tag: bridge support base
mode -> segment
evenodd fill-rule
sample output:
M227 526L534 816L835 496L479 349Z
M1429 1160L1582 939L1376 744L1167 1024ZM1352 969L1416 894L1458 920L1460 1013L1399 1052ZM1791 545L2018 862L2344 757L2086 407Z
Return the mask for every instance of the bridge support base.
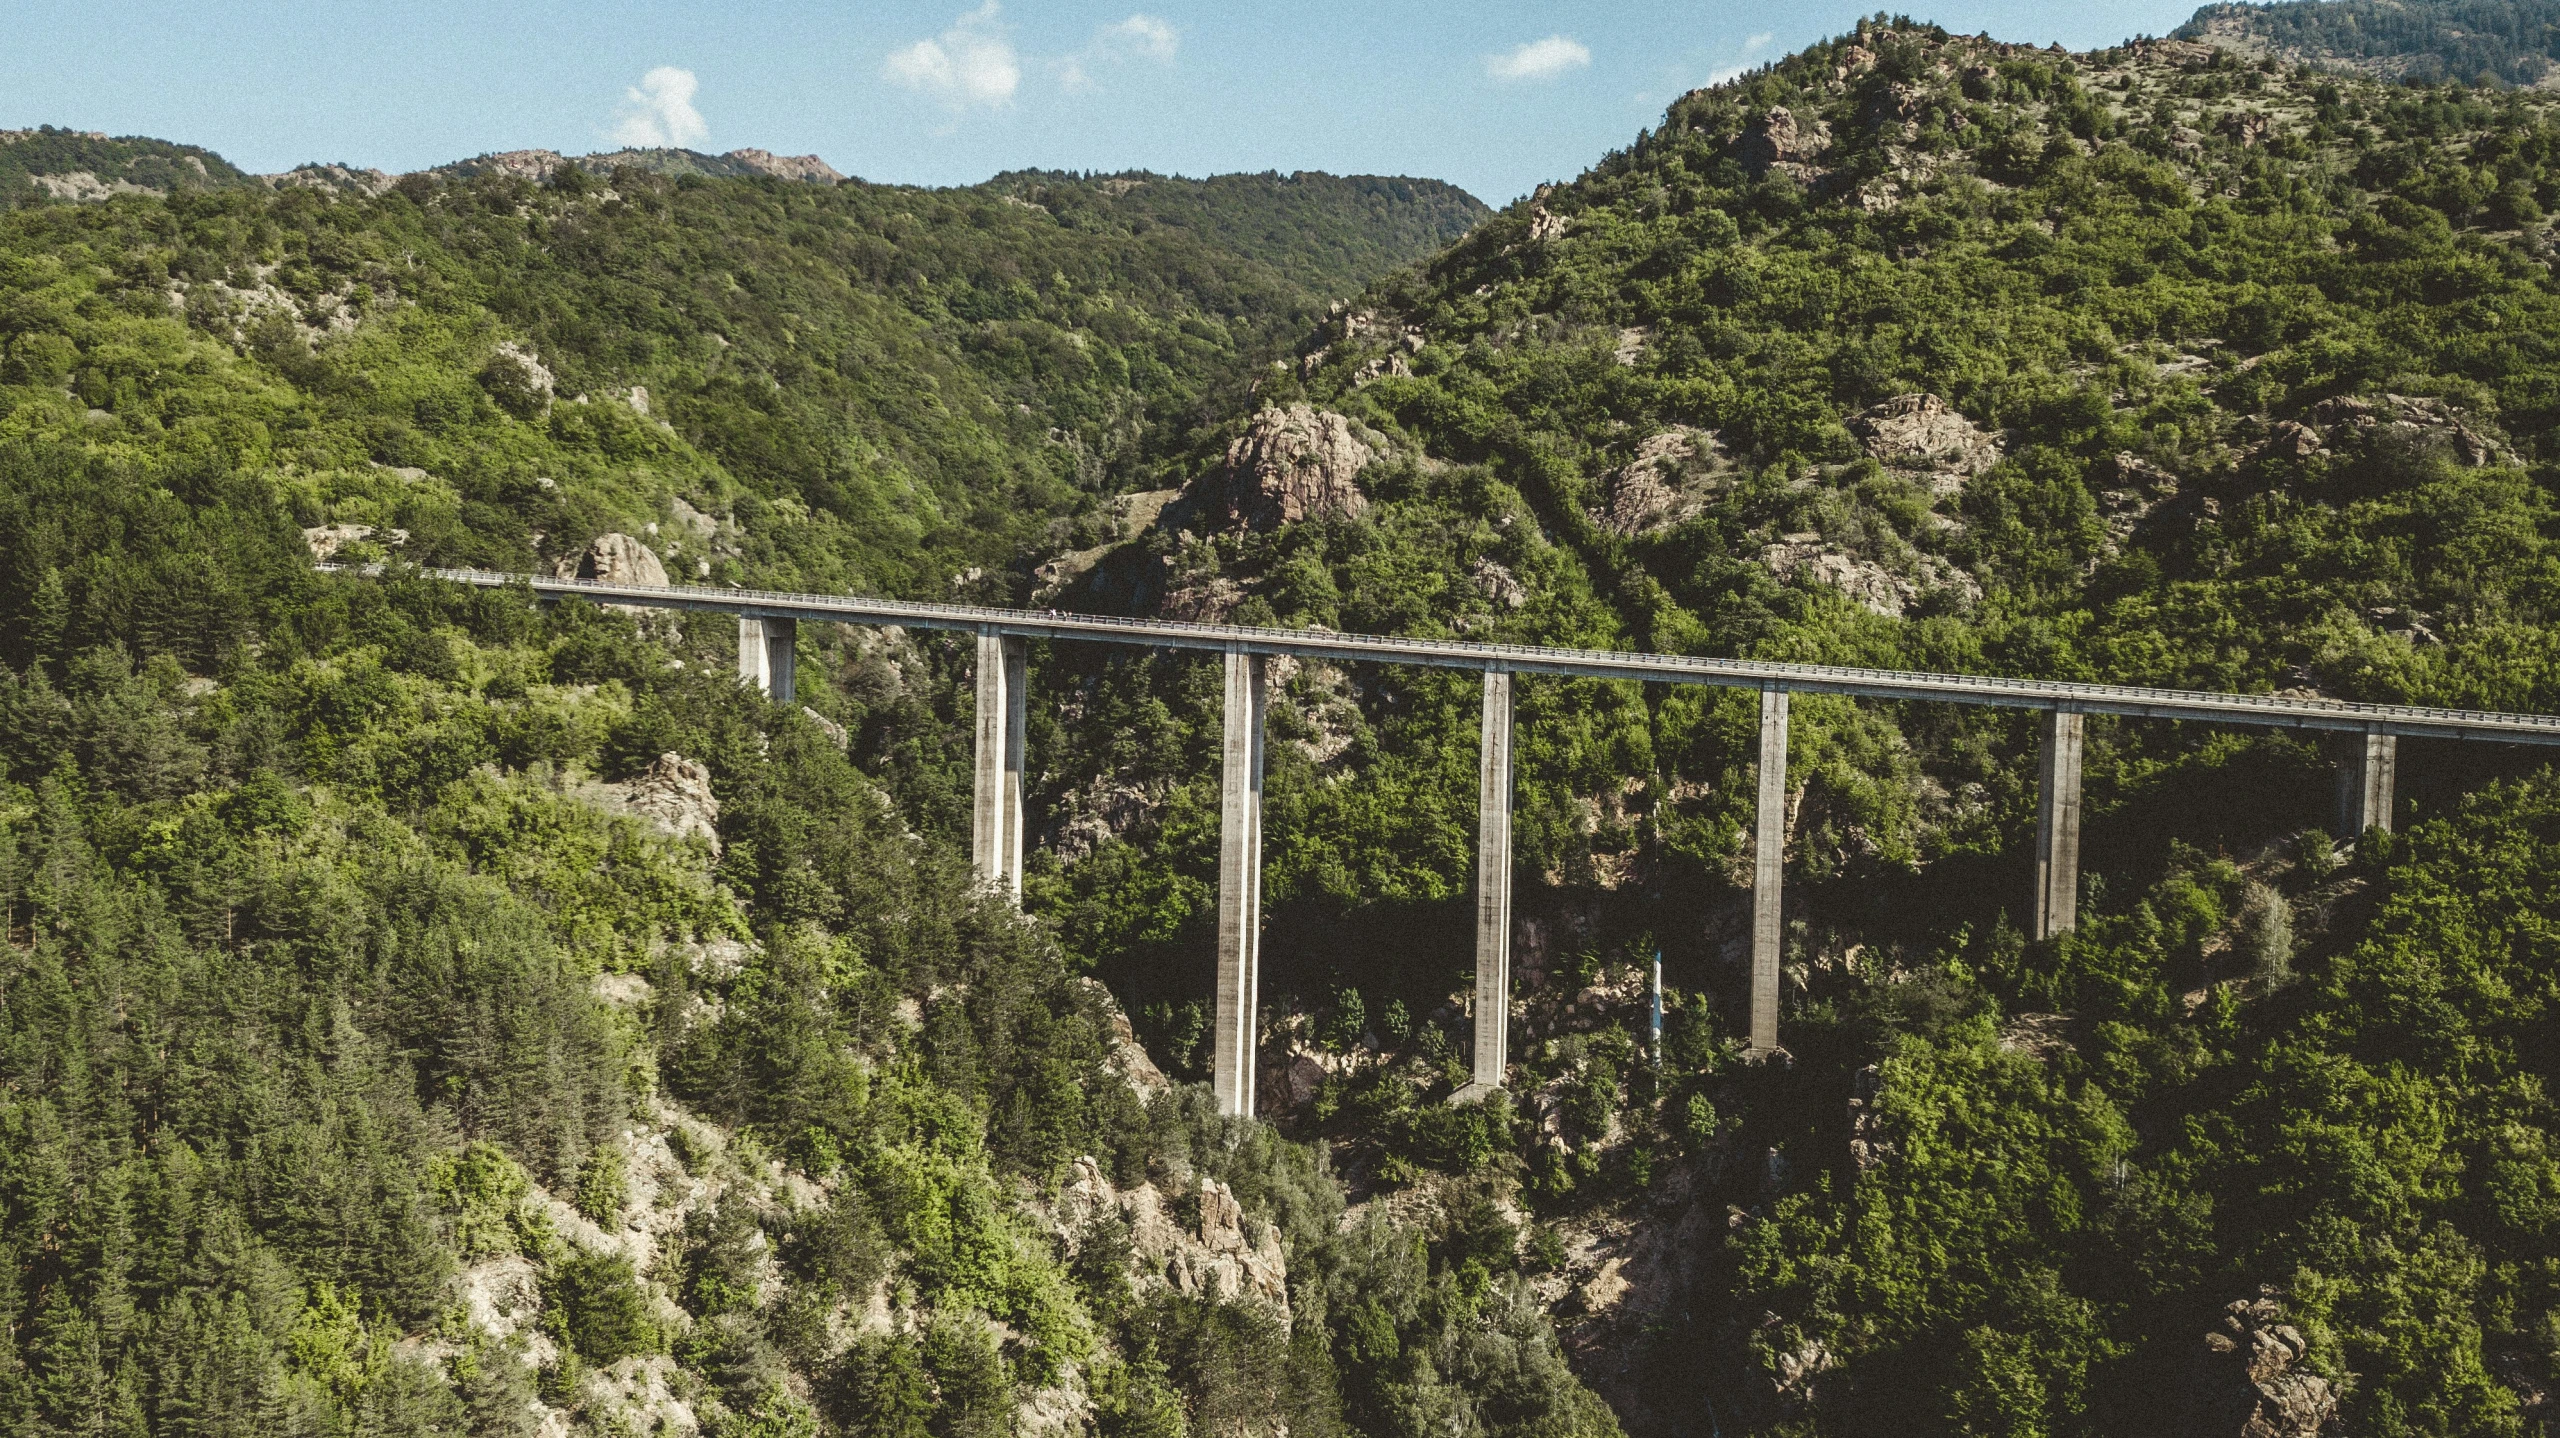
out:
M1511 845L1511 804L1512 674L1489 669L1484 676L1481 747L1476 965L1471 1082L1453 1098L1465 1102L1502 1086L1506 1080L1513 872Z
M789 704L796 699L796 618L739 617L738 670L740 680L752 683L775 702Z
M1258 1029L1258 981L1264 721L1266 705L1264 658L1232 649L1225 654L1219 893L1213 1046L1213 1099L1221 1116L1249 1116L1253 1113Z
M979 635L976 675L976 728L971 851L976 880L1019 902L1023 857L1022 782L1026 720L1026 648L1023 639L983 632Z
M2392 830L2396 779L2396 735L2368 731L2338 768L2338 821L2341 838L2351 841L2368 829Z
M1766 1055L1777 1051L1780 973L1783 934L1782 921L1783 862L1787 823L1789 694L1783 689L1771 687L1761 691L1754 874L1750 1010L1750 1048L1755 1054Z
M2058 709L2047 712L2039 759L2039 797L2030 932L2038 941L2075 928L2082 810L2082 778L2085 741L2085 715Z

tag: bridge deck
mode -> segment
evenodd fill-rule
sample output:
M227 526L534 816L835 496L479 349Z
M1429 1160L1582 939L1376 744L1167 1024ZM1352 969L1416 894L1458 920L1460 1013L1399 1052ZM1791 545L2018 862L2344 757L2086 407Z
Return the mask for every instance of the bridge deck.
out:
M2560 716L2370 704L2318 699L1616 651L1599 651L1098 616L871 598L557 579L471 570L427 570L429 576L485 587L526 586L536 593L643 607L718 611L745 616L946 629L1011 636L1508 672L1786 690L1896 700L1915 700L2419 737L2560 745Z

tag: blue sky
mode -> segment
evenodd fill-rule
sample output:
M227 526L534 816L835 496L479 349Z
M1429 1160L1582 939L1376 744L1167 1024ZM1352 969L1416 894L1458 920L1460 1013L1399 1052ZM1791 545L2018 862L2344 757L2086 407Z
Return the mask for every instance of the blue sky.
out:
M331 159L401 172L493 150L542 147L578 154L646 138L716 151L748 146L821 156L842 171L885 182L968 183L1012 167L1181 172L1311 169L1438 176L1500 205L1543 180L1568 178L1654 121L1676 94L1852 26L1863 7L1830 3L1412 4L1326 0L1284 5L1148 0L821 4L798 0L582 5L539 0L452 0L427 7L346 0L88 5L15 1L0 55L0 127L46 123L200 143L255 171ZM2193 3L1953 0L1919 13L1961 32L2086 48L2175 27Z

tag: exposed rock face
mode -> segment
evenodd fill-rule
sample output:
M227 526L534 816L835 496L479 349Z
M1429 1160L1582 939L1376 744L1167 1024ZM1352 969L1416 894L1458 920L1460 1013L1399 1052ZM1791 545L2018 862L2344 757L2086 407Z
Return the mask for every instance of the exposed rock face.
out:
M671 752L663 754L638 776L626 783L597 785L597 797L608 810L638 817L674 838L698 837L706 838L715 854L721 849L716 827L720 809L710 785L706 766Z
M582 554L562 557L555 565L555 573L562 578L588 579L611 583L663 586L670 581L658 555L639 539L615 531L599 535Z
M501 407L519 418L532 418L549 409L554 397L554 375L532 350L511 341L499 344L478 374L481 385Z
M2202 1438L2313 1438L2332 1429L2338 1417L2337 1397L2326 1378L2297 1367L2308 1346L2302 1334L2287 1322L2273 1289L2262 1289L2260 1297L2230 1303L2219 1328L2206 1334L2191 1390L2186 1433Z
M1265 530L1310 518L1355 517L1366 508L1366 499L1354 481L1375 453L1356 436L1345 416L1294 403L1286 408L1268 407L1257 413L1247 431L1232 442L1226 455L1224 520L1230 527Z
M1151 1181L1122 1192L1112 1184L1092 1157L1074 1160L1070 1180L1058 1199L1056 1211L1061 1228L1073 1240L1100 1214L1115 1213L1129 1226L1131 1286L1142 1295L1168 1288L1181 1294L1227 1301L1246 1299L1268 1303L1285 1321L1289 1318L1285 1258L1276 1228L1261 1224L1259 1238L1248 1238L1240 1205L1225 1184L1206 1178L1197 1179L1197 1224L1175 1214L1174 1207Z
M1871 456L1889 468L1928 476L1933 489L1947 495L1961 489L1965 481L2000 461L2001 443L1933 394L1914 394L1896 397L1853 416L1848 423Z
M839 184L846 178L816 155L780 156L759 148L743 148L727 152L725 158L738 162L752 173L776 178L814 183Z
M1979 585L1972 576L1933 555L1920 555L1917 578L1896 574L1875 562L1845 552L1812 533L1789 534L1760 551L1759 561L1774 577L1784 581L1801 572L1840 591L1871 612L1899 619L1919 596L1928 591L1951 588L1971 598L1979 598Z
M1083 786L1062 796L1048 846L1069 864L1086 857L1106 843L1129 832L1154 814L1162 800L1142 787L1111 775L1098 775Z
M1094 996L1110 1026L1112 1049L1107 1064L1126 1081L1143 1102L1173 1086L1138 1041L1125 1011L1106 986L1092 977L1083 977L1076 982Z
M1725 466L1717 434L1685 426L1675 426L1642 440L1632 461L1608 477L1604 503L1592 516L1605 530L1630 538L1666 529L1696 514L1713 494L1715 475Z
M56 199L77 202L97 202L127 194L159 197L164 193L158 189L133 184L124 180L105 181L93 172L82 170L53 175L29 175L28 181Z
M1756 175L1775 170L1805 177L1828 142L1827 128L1819 121L1801 121L1786 107L1775 107L1750 119L1735 146L1735 158Z
M2474 468L2497 462L2505 453L2499 444L2473 427L2459 411L2442 399L2384 393L2378 400L2346 396L2324 400L2310 409L2308 425L2285 421L2273 427L2271 444L2282 452L2305 456L2355 443L2387 438L2408 442L2441 442L2460 463Z
M288 172L260 177L277 189L302 188L316 189L338 194L352 194L362 198L374 198L386 192L396 183L394 177L379 169L367 168L359 169L337 164L315 164L302 165Z
M385 532L368 525L345 523L303 528L302 534L316 561L324 563L331 561L346 544L374 539L377 533L387 533L387 542L395 546L407 542L408 530L394 528Z

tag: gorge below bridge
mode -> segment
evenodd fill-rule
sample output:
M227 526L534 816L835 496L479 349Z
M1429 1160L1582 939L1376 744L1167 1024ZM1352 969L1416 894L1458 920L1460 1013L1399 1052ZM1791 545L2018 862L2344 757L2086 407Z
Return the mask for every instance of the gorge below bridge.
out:
M1020 899L1028 640L1039 639L1216 652L1224 657L1224 695L1212 1086L1220 1113L1250 1116L1255 1088L1261 900L1262 783L1267 660L1274 657L1478 670L1483 678L1471 1080L1455 1097L1478 1098L1505 1083L1510 1004L1512 676L1527 674L1757 689L1760 702L1749 981L1749 1045L1759 1055L1778 1050L1789 694L1800 692L1884 700L1945 702L2034 710L2044 714L2028 932L2039 940L2076 927L2084 719L2091 714L2335 732L2349 738L2339 771L2339 830L2348 836L2391 825L2399 737L2560 745L2560 716L2438 709L2259 694L2223 693L1675 655L1350 634L838 596L636 584L466 570L425 570L428 576L481 587L525 587L538 597L735 615L739 624L739 676L781 703L794 699L796 624L801 620L961 631L977 636L976 729L970 852L979 881Z

